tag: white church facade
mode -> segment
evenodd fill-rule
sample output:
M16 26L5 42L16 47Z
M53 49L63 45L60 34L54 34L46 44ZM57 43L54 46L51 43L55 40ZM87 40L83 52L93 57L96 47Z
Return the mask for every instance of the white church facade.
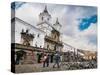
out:
M13 57L15 57L15 61L20 59L16 59L18 58L18 53L20 50L19 56L20 54L20 53L24 51L24 53L26 53L24 57L23 55L23 63L38 63L36 62L40 63L40 60L44 50L47 50L45 51L50 52L50 61L53 62L53 57L54 53L51 52L59 51L61 52L63 48L63 44L61 40L61 32L60 34L61 24L59 22L58 18L57 18L55 23L51 24L50 22L50 18L51 20L52 18L47 9L47 7L46 5L43 11L44 12L40 12L39 17L39 21L36 25L32 25L29 23L17 17L12 18L11 23L12 23L11 28L12 36L11 34L12 40L11 38L11 43L15 45L17 44L18 46L19 47L15 48L12 48L12 52L13 50L14 49L15 53L16 51L16 55ZM32 49L29 48L28 50L28 47L31 47ZM38 50L43 50L39 52L38 51Z
M59 30L61 29L61 25L58 20L58 18L57 18L55 23L53 24L51 24L49 20L52 19L52 18L47 9L47 6L45 6L44 10L39 15L39 24L38 22L36 26L32 25L25 21L24 21L17 17L14 17L12 20L12 25L16 25L14 26L12 26L12 32L11 30L12 34L12 39L14 36L15 40L12 40L12 43L16 43L23 44L23 42L24 42L22 37L21 32L25 32L28 31L28 33L34 35L34 36L33 40L29 41L31 46L37 47L44 48L51 50L56 50L61 51L63 47L63 42L62 44L60 32Z

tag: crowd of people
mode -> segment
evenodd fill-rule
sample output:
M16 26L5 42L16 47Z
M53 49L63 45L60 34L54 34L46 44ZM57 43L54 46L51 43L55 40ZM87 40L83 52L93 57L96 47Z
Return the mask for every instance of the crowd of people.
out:
M56 52L54 55L53 61L54 60L53 68L55 68L57 66L59 69L60 67L61 56L59 52ZM49 62L50 58L48 53L44 53L43 57L41 59L42 64L43 62L43 67L49 67L50 60Z
M93 68L97 68L97 60L85 61L83 61L79 62L80 61L75 62L71 61L72 62L66 61L64 62L66 63L65 65L63 60L62 62L62 54L61 56L60 52L56 51L53 56L53 66L51 67L55 68L55 67L59 68L65 66L67 67L65 68L69 70L70 68L70 70L73 69L84 69ZM49 53L43 53L40 59L39 59L41 64L43 65L43 68L48 67L50 66L51 62L50 63L51 57ZM16 64L19 64L19 60L21 60L21 58L24 54L25 56L25 52L21 51L22 52L17 52L16 55L17 53ZM64 64L61 64L62 63Z
M58 68L65 66L66 66L67 69L86 69L93 68L97 68L97 61L95 60L84 61L78 62L79 61L75 62L66 62L64 63L68 63L63 65L63 64L59 64L62 62L63 63L62 58L62 57L59 52L56 52L54 55L53 61L54 60L53 64L53 68L57 67ZM42 57L43 67L49 67L49 54L44 54L43 59Z

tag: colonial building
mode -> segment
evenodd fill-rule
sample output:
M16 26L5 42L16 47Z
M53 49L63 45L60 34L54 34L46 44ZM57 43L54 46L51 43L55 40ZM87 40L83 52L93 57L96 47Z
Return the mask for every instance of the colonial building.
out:
M37 25L32 25L29 23L20 19L21 18L15 17L12 19L12 43L15 43L17 45L17 49L16 47L15 52L17 52L21 50L22 52L22 49L25 53L26 51L25 56L24 58L23 56L24 63L33 63L40 62L40 59L42 55L42 53L46 51L47 52L51 52L50 54L51 58L51 62L53 62L53 55L52 50L53 52L58 51L62 51L63 45L62 41L61 40L61 32L60 34L61 25L58 19L59 18L57 18L55 23L53 24L50 23L50 21L52 18L47 9L47 7L46 5L43 11L44 12L40 12L39 17L39 23L38 21Z
M61 25L58 20L58 17L56 21L53 25L50 23L50 19L52 18L47 9L47 6L45 6L45 8L43 12L39 14L39 17L40 23L38 23L38 28L39 28L45 32L46 34L44 40L45 40L44 44L44 48L48 49L49 50L56 50L61 51L63 46L62 42L59 40L61 39L60 36L60 31L59 30L61 29Z

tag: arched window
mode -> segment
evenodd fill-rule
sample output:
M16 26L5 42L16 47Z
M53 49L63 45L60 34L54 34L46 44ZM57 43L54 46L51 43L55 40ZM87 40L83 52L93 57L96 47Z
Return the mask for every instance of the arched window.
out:
M47 45L47 49L49 49L49 45Z
M56 35L55 34L54 39L56 39Z
M54 50L56 50L56 44L54 47Z

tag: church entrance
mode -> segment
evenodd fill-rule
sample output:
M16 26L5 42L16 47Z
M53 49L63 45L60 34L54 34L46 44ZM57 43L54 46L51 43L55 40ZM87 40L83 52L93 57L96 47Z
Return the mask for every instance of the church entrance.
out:
M41 63L41 59L43 54L42 53L38 53L37 56L37 63Z
M53 63L54 54L51 54L50 57L50 63Z

